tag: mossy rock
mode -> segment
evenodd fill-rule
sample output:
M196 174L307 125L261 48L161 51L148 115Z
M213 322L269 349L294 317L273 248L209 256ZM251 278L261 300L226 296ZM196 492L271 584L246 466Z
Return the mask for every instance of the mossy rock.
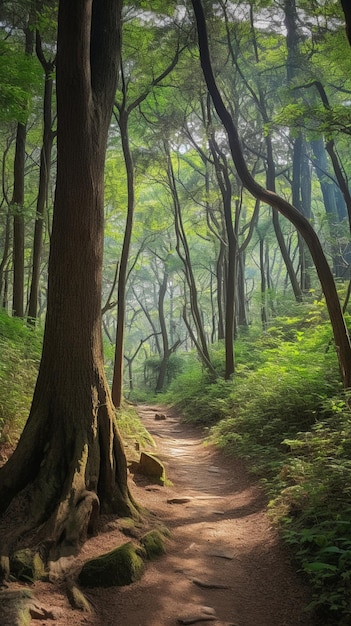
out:
M44 563L38 552L34 552L29 549L22 549L15 552L10 559L10 572L18 580L33 582L44 578L46 573Z
M115 549L94 559L87 561L83 566L78 578L79 583L85 587L101 587L105 588L115 586L123 586L128 585L141 578L144 568L143 555L145 558L145 553L143 549L136 547L132 542L128 542Z
M159 483L164 484L166 479L166 475L164 466L160 460L156 457L150 453L142 452L140 458L139 464L137 470L141 474L153 479Z
M141 543L146 553L148 559L152 559L165 553L166 552L165 543L165 534L158 529L154 529L146 533L140 540Z
M140 528L142 527L141 523L136 522L133 518L123 518L118 521L118 527L121 532L128 537L134 538L138 538L140 535Z
M70 603L73 608L81 611L87 613L91 613L91 607L87 599L82 592L76 585L72 585L67 588L67 596Z
M27 589L21 589L13 591L2 591L0 595L0 622L1 626L29 626L31 622L30 607L31 604L35 599L31 591Z

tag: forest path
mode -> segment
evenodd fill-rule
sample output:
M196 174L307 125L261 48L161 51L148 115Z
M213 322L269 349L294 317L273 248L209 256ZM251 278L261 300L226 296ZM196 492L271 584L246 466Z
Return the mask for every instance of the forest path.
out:
M182 422L174 412L161 407L140 406L137 411L143 423L154 439L157 447L154 452L165 465L167 478L172 482L172 486L157 487L141 485L139 477L135 476L136 489L132 488L136 498L150 510L172 531L173 539L168 547L167 554L149 565L141 581L112 593L106 592L105 613L100 625L147 626L174 626L181 619L188 623L187 619L208 617L215 626L311 626L314 620L302 609L311 599L292 568L287 551L267 518L265 497L259 487L250 479L241 462L235 459L226 459L211 446L205 447L200 430ZM155 421L155 412L166 414L166 420ZM111 619L112 603L116 620ZM207 615L203 607L209 607L210 611Z
M139 474L130 474L130 487L135 500L154 514L152 525L159 521L172 531L172 539L168 542L166 554L149 563L141 580L125 587L89 590L86 594L94 609L90 615L69 608L64 586L39 582L33 586L36 596L48 607L55 608L56 619L33 619L30 626L150 626L175 626L180 623L201 625L207 622L217 626L315 626L313 618L303 610L311 599L309 593L291 566L288 553L266 515L266 500L262 491L249 476L240 460L226 458L211 446L204 446L202 432L189 424L184 424L175 412L163 407L139 406L137 410L143 423L154 439L156 447L150 449L165 465L167 479L173 484L162 486L155 485ZM106 521L98 536L86 541L75 564L75 568L87 559L108 551L127 540L114 520ZM155 412L166 414L166 420L155 421Z

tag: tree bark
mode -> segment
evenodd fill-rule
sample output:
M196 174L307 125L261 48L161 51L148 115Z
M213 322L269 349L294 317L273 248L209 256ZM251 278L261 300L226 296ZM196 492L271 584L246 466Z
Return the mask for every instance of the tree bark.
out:
M11 203L14 214L13 221L13 288L12 311L14 316L19 317L24 317L24 247L25 243L23 210L24 200L24 173L25 155L26 133L26 125L18 122L17 126L16 143L14 165L14 183L12 199Z
M122 145L127 177L128 198L127 203L127 215L126 224L119 267L118 282L118 300L116 340L114 366L112 389L112 398L116 408L120 408L123 397L123 365L126 298L127 269L133 225L135 202L134 179L134 168L132 156L129 143L128 128L128 121L129 113L125 110L120 110L118 121L121 134Z
M346 27L346 32L348 40L351 46L351 6L349 0L341 0L341 5L343 9L345 15Z
M264 188L255 181L248 169L244 158L237 129L231 116L225 106L217 86L213 73L210 58L205 17L200 0L192 0L197 25L201 65L208 89L211 95L216 111L226 130L233 160L239 176L245 187L256 197L275 208L289 220L303 237L309 249L317 271L325 297L335 341L343 383L346 389L351 386L351 346L348 332L342 312L333 276L317 235L308 220L291 204L275 193Z
M49 266L47 313L41 362L29 418L14 454L0 471L0 510L10 517L17 537L23 537L33 528L39 529L34 541L43 540L49 550L48 561L56 560L63 554L74 553L89 531L93 529L98 510L126 515L136 512L127 487L127 467L121 440L116 426L110 394L104 373L101 322L101 298L104 213L103 209L104 167L107 137L115 93L120 43L121 2L114 0L61 0L59 6L57 67L58 145L57 178ZM9 537L4 536L1 541L7 545L7 554L11 547ZM19 502L21 522L17 519ZM2 555L6 554L6 547L2 545Z

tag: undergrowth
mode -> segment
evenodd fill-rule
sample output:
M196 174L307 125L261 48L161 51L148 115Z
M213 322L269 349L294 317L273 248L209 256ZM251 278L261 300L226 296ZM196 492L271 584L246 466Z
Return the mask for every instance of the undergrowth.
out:
M4 310L0 310L0 351L1 355L0 364L0 442L16 443L28 417L41 356L42 332L28 325L24 320L9 317ZM117 413L117 422L126 447L132 451L137 443L142 448L147 445L153 445L153 439L141 422L135 410L130 406L126 405Z
M324 624L349 625L351 621L351 417L348 394L342 391L337 361L329 324L325 322L322 305L318 303L302 325L300 319L281 318L263 335L254 330L245 339L245 346L240 339L236 342L236 373L232 381L226 382L220 379L212 384L200 367L179 377L172 387L168 398L181 408L186 420L203 424L208 430L208 438L227 453L245 458L248 466L261 480L265 487L269 501L269 513L292 548L299 570L308 578L313 590L313 600L308 608L322 612Z
M0 351L1 355L0 366L0 442L5 440L11 443L18 438L27 418L36 379L41 350L42 337L40 332L29 326L22 320L9 317L4 311L0 309Z

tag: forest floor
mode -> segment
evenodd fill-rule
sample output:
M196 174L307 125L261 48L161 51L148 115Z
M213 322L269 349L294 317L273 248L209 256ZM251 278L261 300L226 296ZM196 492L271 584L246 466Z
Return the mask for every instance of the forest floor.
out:
M211 446L204 446L201 431L190 425L184 424L174 412L161 407L139 406L138 412L143 423L154 439L157 448L149 448L164 464L168 481L165 486L152 484L144 477L130 472L130 487L135 500L151 512L151 523L161 522L171 530L172 538L167 541L167 553L148 564L141 580L125 587L89 590L86 595L93 608L90 614L72 609L68 602L64 582L48 583L40 582L30 586L40 604L48 609L54 619L46 619L38 613L37 618L31 620L31 626L154 626L172 626L191 623L200 624L208 622L218 626L312 626L316 624L312 616L303 610L311 599L309 590L296 573L290 561L289 553L266 515L266 499L263 492L248 474L241 461L224 457ZM108 551L127 540L113 519L108 519L98 536L87 541L73 565L73 569L89 558ZM161 421L155 420L155 412L162 412L167 418Z

